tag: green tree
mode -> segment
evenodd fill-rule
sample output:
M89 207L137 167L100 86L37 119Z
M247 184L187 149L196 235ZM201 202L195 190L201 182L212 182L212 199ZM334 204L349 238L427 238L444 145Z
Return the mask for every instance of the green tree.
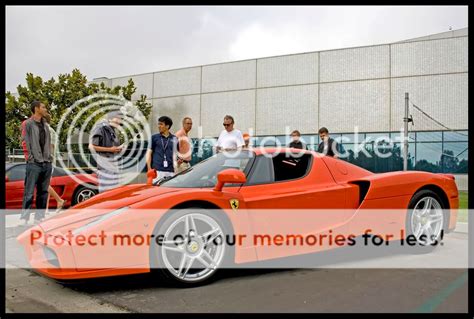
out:
M466 159L462 159L459 163L457 169L452 173L468 173L468 160Z
M422 159L418 161L417 162L415 166L415 170L422 171L426 171L436 173L440 172L440 166L427 161L426 159Z
M71 73L65 74L59 74L56 79L52 78L45 82L40 76L36 76L29 72L26 76L26 86L19 85L17 88L17 97L8 91L6 94L5 112L6 116L6 147L10 149L21 147L21 143L20 128L21 122L31 116L31 112L29 108L30 103L34 100L40 100L49 108L52 116L51 125L55 130L63 114L68 111L73 104L82 99L97 93L104 93L122 96L127 100L131 100L132 95L136 92L136 88L131 78L125 86L108 87L103 83L88 83L86 76L81 73L78 69L74 69ZM75 129L85 125L84 131L89 133L98 118L104 115L99 113L94 116L86 125L86 118L90 117L93 112L103 107L100 97L87 102L99 102L96 107L89 109L80 116L75 125ZM146 119L150 116L152 105L146 101L146 95L141 95L139 99L133 103L142 113ZM58 134L60 149L64 151L67 141L67 130L62 129ZM64 122L63 127L68 128L72 125L72 120L78 113L82 107L77 107L71 113ZM126 133L131 137L131 132Z
M458 158L454 156L454 152L451 150L444 150L443 154L441 155L440 160L441 171L444 172L455 172L458 168L459 160Z

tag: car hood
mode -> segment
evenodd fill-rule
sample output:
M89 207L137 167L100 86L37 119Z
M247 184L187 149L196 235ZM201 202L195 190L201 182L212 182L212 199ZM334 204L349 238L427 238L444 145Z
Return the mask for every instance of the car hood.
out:
M94 197L48 219L41 223L40 227L46 232L62 227L84 221L124 207L129 206L149 198L179 191L179 189L167 188L157 186L141 185L128 185L104 192Z

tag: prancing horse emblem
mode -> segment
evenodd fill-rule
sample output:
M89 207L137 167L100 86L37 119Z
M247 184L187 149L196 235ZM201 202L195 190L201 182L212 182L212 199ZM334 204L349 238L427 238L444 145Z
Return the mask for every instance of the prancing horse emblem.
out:
M230 202L230 204L233 210L237 210L239 207L239 200L235 199L231 199Z

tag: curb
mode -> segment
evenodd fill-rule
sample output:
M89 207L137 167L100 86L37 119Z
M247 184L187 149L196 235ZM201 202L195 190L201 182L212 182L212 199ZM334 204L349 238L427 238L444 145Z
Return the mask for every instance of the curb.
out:
M468 233L468 223L458 222L457 221L456 228L455 227L454 232L461 233Z
M129 313L130 311L124 308L102 300L93 296L67 288L47 278L43 277L25 269L17 268L7 268L6 273L5 302L6 307L4 311L14 313ZM41 291L47 291L47 293L41 293Z

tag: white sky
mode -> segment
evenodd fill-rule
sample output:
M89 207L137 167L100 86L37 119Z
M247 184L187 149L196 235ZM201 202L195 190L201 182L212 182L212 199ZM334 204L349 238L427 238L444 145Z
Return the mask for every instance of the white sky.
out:
M291 7L203 6L195 7L157 6L117 7L91 6L7 6L6 14L6 90L15 91L18 84L24 84L25 73L30 72L48 79L61 73L67 73L78 67L90 80L100 76L115 77L213 63L294 53L387 43L448 31L450 27L457 29L468 27L468 6L333 6Z

